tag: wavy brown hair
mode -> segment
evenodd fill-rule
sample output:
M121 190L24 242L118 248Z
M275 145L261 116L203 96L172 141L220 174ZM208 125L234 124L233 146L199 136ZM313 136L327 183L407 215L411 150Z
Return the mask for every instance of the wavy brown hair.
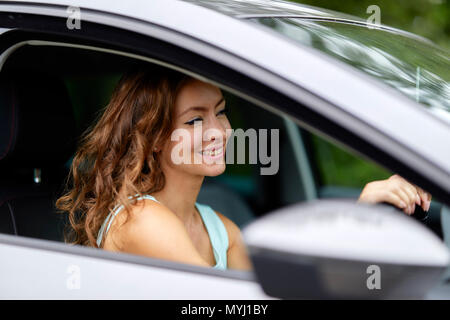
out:
M158 158L158 153L154 152L155 147L159 148L170 137L175 99L182 86L192 78L184 74L157 66L152 67L138 66L124 73L113 91L110 101L99 118L80 138L78 149L73 159L64 193L56 202L56 207L60 213L69 215L64 235L65 243L97 247L96 240L97 234L104 220L117 203L124 205L128 217L131 207L128 197L137 194L151 193L164 189L165 179Z

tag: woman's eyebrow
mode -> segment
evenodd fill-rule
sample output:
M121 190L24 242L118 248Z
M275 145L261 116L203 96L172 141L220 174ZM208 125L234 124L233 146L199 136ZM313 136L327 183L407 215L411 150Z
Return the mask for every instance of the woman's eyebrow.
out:
M179 115L181 116L191 110L207 110L208 108L209 107L201 106L191 106L186 110ZM223 97L215 104L214 108L215 108L219 105L224 101L224 97Z

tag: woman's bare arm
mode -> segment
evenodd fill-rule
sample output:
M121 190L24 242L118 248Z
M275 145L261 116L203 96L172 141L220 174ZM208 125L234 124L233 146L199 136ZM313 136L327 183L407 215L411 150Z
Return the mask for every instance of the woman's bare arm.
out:
M252 271L252 265L247 252L239 227L232 221L228 218L222 214L216 211L216 212L221 219L227 229L229 241L229 247L227 255L228 268L231 269L245 270Z
M207 267L211 267L201 256L192 242L183 224L171 211L160 204L150 201L144 207L134 206L129 220L116 231L114 237L116 242L120 243L120 251L128 253L140 255L182 263L202 266Z

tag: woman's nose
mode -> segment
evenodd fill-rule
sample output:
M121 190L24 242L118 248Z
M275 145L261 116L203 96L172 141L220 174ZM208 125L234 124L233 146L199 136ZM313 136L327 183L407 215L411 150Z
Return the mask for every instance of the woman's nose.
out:
M213 141L221 139L221 140L225 142L227 137L226 133L226 129L224 125L220 120L215 117L214 118L210 124L206 129L205 127L204 136L205 140L209 141Z

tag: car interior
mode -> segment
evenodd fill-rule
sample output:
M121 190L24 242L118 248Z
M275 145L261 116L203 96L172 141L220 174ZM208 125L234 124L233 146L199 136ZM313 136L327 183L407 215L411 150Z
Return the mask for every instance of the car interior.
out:
M124 71L142 61L124 56L71 47L37 46L25 45L13 52L2 67L0 76L0 233L64 242L63 233L67 221L66 216L56 212L54 205L56 200L63 192L72 158L76 150L78 137L94 123L108 103L112 91ZM296 202L325 197L343 197L356 198L361 189L356 188L335 188L324 185L317 158L324 155L315 151L313 135L295 125L299 138L304 142L311 172L301 171L298 161L298 153L292 139L291 121L262 108L232 93L222 90L230 110L229 119L233 128L275 129L279 130L280 161L278 173L271 175L260 175L261 164L228 164L225 173L216 177L206 177L197 201L208 205L230 218L241 228L256 218L276 209ZM313 178L312 186L305 186L305 177L309 173ZM312 188L312 192L307 192L306 188Z
M57 213L53 203L62 194L69 171L70 161L76 150L78 137L93 124L107 104L111 93L121 74L138 62L134 59L111 54L72 48L41 46L23 46L15 51L7 60L1 72L1 82L2 120L0 168L1 179L0 196L0 232L10 234L59 241L63 241L63 226L67 222L65 216ZM231 219L241 228L255 218L284 205L306 199L301 191L301 185L294 161L292 146L289 142L282 118L260 108L245 100L224 91L222 91L231 110L229 115L232 128L279 129L280 152L289 156L279 156L284 161L276 175L260 175L260 164L230 164L223 175L216 177L206 177L197 201L211 206ZM294 183L300 192L288 195L285 190Z

